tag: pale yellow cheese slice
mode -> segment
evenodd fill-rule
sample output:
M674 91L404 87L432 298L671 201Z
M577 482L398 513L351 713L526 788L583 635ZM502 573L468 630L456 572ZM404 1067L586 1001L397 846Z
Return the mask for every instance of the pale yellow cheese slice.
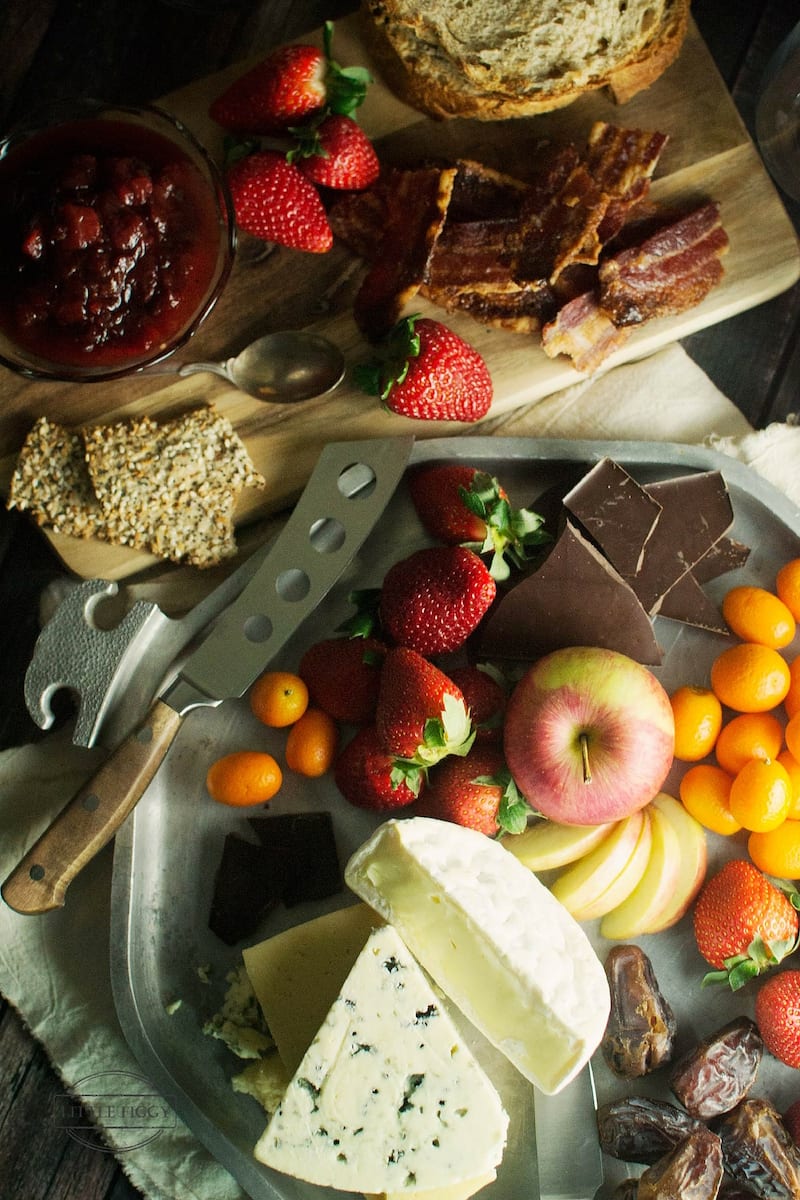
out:
M247 972L280 1056L289 1073L294 1073L319 1029L373 928L383 922L367 904L357 904L294 927L244 950L243 957ZM481 1176L446 1187L415 1192L368 1194L366 1200L401 1200L401 1196L418 1200L467 1200L495 1179L495 1172L489 1172Z

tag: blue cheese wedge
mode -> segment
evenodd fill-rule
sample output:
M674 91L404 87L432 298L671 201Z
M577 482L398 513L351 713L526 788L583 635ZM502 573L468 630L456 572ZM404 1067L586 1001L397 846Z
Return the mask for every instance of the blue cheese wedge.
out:
M575 1077L600 1043L610 1011L609 987L603 968L582 928L528 869L498 843L466 827L429 818L419 817L385 821L353 855L344 870L347 885L398 931L412 953L446 995L483 1034L541 1091L553 1095Z
M497 1093L455 1027L427 979L394 929L382 926L372 932L254 1151L257 1159L269 1167L317 1185L364 1193L412 1192L445 1187L491 1173L502 1159L509 1121Z

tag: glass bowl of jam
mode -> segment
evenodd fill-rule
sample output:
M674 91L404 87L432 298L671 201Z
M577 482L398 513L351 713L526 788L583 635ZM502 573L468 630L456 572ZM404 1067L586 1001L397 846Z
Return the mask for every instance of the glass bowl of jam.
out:
M210 312L227 282L234 256L235 226L231 202L221 176L211 157L183 124L156 106L128 107L85 101L58 107L13 130L0 143L0 362L25 376L72 381L106 380L140 370L161 360L183 345Z

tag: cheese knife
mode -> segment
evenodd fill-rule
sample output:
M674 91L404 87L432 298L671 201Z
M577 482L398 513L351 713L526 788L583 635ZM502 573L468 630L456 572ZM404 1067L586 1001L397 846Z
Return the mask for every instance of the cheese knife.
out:
M42 913L62 906L69 883L111 838L146 790L180 729L185 715L198 706L216 706L226 699L241 696L325 596L353 558L387 506L405 470L413 447L413 437L334 443L325 448L293 512L251 580L221 614L138 725L105 760L91 779L76 793L6 879L1 890L7 905L21 913Z
M591 1066L587 1066L557 1094L547 1095L534 1088L535 1135L539 1189L539 1200L592 1200L604 1181L602 1155L599 1143L596 1118L597 1102Z

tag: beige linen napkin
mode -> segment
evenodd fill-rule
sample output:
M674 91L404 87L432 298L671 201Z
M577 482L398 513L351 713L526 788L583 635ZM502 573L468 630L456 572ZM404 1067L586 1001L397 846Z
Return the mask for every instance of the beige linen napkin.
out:
M111 852L108 848L72 883L66 909L39 917L22 917L0 903L0 991L15 1005L33 1034L41 1041L66 1086L81 1094L82 1082L94 1072L138 1070L119 1029L112 1000L108 960ZM800 503L800 427L775 426L758 433L677 345L647 360L624 366L482 426L478 432L498 435L703 443L742 459ZM70 746L68 729L35 744L0 753L0 878L4 878L43 828L89 774L97 761L93 753ZM152 1200L240 1200L244 1193L178 1121L147 1146L125 1150L113 1128L105 1133L133 1183Z

